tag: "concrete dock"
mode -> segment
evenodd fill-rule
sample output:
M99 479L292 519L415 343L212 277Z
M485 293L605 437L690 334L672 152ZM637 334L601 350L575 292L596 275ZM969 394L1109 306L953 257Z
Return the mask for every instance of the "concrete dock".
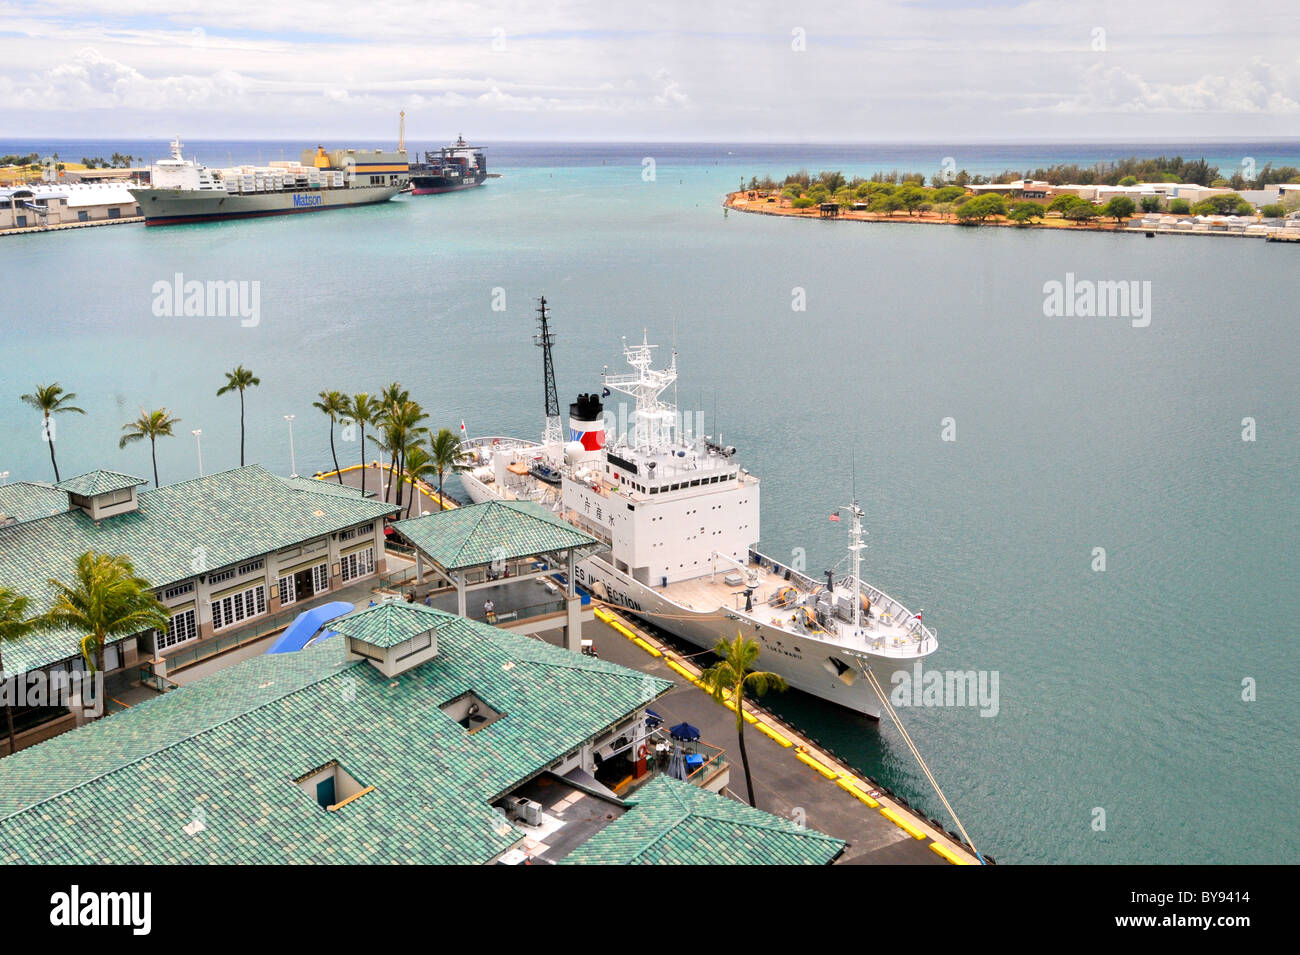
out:
M758 807L789 819L801 819L810 827L846 840L849 844L839 864L980 864L969 848L815 744L771 713L747 700L744 711L757 721L746 725L745 736ZM734 712L715 701L691 680L701 669L670 644L607 607L597 611L598 619L583 630L601 658L674 682L677 688L654 704L668 726L685 720L701 730L703 741L723 749L732 765L729 792L743 800L749 799L740 762Z

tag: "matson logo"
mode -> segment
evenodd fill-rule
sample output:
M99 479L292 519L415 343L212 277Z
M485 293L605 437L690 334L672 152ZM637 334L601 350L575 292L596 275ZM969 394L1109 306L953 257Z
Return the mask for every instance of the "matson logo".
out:
M295 194L293 197L295 207L318 207L323 205L323 198L321 195L303 194Z
M148 935L151 930L151 893L146 891L124 892L83 892L74 883L69 892L54 893L50 899L51 905L50 924L57 927L108 926L130 926L134 935Z

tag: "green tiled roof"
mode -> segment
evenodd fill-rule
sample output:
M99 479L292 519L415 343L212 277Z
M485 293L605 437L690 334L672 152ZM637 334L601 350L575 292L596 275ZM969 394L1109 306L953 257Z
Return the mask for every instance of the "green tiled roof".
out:
M452 570L572 548L583 550L599 546L597 540L563 521L538 504L531 502L494 500L397 522L391 525L427 556L444 568Z
M88 550L127 555L133 560L137 573L157 588L194 577L196 560L211 571L395 512L396 507L382 502L320 491L306 483L290 483L254 465L138 493L139 509L96 522L79 509L0 528L0 580L30 598L35 613L46 610L50 596L48 578L69 579L80 554ZM33 635L3 648L5 667L15 673L39 667L76 655L80 635L67 630Z
M359 488L340 484L332 480L298 477L282 477L281 480L292 487L322 493L334 494L355 499L363 499ZM368 489L366 499L373 500L375 496L373 489Z
M672 683L438 611L440 655L392 679L362 661L344 662L342 640L332 639L296 653L263 655L0 760L0 864L17 863L479 863L488 861L523 838L489 804L598 733L670 689ZM335 812L324 811L294 780L334 760L371 791ZM471 735L442 711L439 705L471 690L505 715ZM204 828L191 836L183 828L197 818Z
M90 497L148 483L143 479L113 471L100 469L73 477L60 482L55 486L64 491L86 497Z
M24 521L48 516L68 510L69 504L67 492L52 485L32 482L18 482L20 483L0 485L0 515L19 521Z
M845 848L845 842L728 798L724 798L684 782L660 776L635 793L630 811L604 828L563 860L564 864L669 864L702 865L828 864Z
M435 629L446 621L447 613L425 606L401 601L389 601L337 619L327 624L327 629L377 647L388 648L404 642L419 634Z

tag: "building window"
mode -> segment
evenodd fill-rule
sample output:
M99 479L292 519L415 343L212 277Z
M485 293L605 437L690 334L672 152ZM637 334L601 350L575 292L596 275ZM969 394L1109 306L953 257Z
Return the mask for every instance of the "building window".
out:
M341 579L346 582L374 573L374 548L365 548L365 549L348 554L341 557Z
M209 585L215 585L233 579L236 575L236 569L232 567L211 574L208 581Z
M239 566L237 573L241 576L264 568L265 564L264 559L257 560L245 563Z
M116 219L120 218L121 214L120 208L113 207L108 210L108 215L110 219Z
M293 574L278 578L278 592L281 605L287 605L296 602L297 597L294 578Z
M313 568L313 574L314 592L318 594L329 590L328 571L328 563L322 563Z
M214 630L222 629L266 612L266 599L265 586L260 584L245 590L229 595L213 602L212 606Z
M79 210L77 214L78 216L78 221L84 222L89 220L89 216L88 211L84 210Z
M194 581L188 581L174 586L164 590L163 598L169 600L193 592L194 588Z
M165 649L196 639L197 634L195 609L191 608L172 615L166 633L158 633L156 640L156 652L161 652Z
M339 539L342 542L348 541L354 539L357 535L357 528L349 528L340 532Z

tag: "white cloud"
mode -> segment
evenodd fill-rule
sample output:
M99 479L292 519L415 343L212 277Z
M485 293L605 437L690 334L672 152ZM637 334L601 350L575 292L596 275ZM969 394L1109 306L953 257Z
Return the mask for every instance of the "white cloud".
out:
M1081 72L1079 93L1063 99L1049 107L1052 111L1070 113L1141 112L1160 113L1294 113L1300 110L1296 83L1287 79L1278 69L1257 56L1246 66L1227 74L1208 74L1187 83L1153 82L1120 67L1095 63Z

